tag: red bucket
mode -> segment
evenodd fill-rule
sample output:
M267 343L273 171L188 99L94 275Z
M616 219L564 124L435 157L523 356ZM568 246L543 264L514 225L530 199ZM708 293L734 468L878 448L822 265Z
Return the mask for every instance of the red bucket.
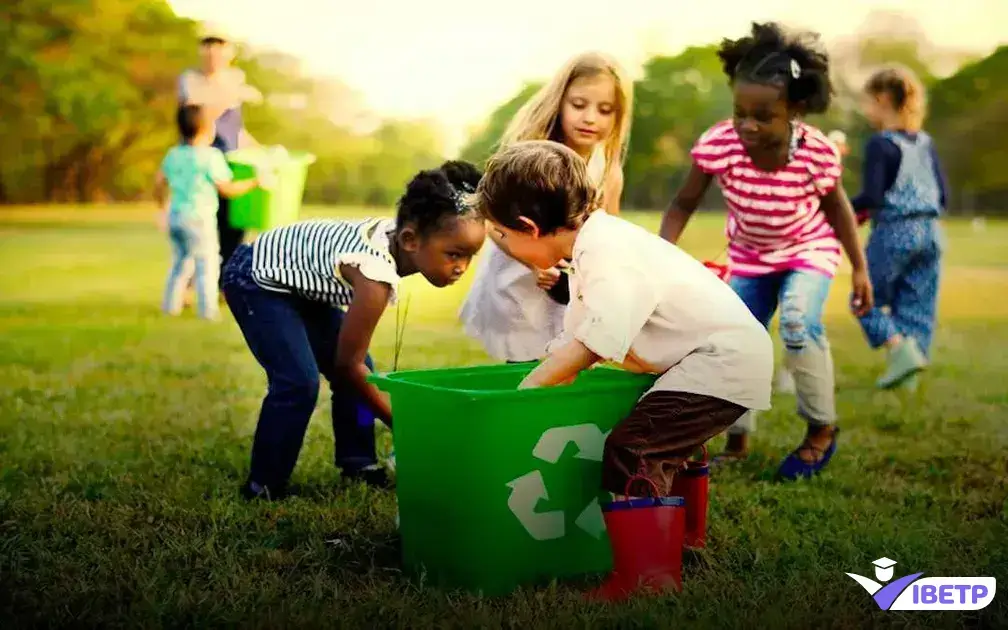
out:
M709 469L707 448L702 446L702 460L687 460L676 474L671 489L671 494L684 497L685 503L685 522L684 545L689 548L704 548L706 544L706 530L709 496Z

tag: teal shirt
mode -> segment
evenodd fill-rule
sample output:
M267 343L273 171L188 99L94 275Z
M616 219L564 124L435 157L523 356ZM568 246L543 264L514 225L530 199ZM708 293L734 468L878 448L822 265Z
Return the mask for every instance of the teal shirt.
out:
M211 218L215 217L219 206L218 190L215 182L232 180L233 176L223 154L219 149L209 146L178 145L169 150L162 163L161 168L170 189L170 215L174 220L199 216Z

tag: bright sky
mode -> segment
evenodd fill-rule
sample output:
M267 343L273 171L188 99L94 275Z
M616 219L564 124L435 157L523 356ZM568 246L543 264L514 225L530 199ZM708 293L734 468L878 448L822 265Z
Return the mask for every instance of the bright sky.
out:
M547 78L567 57L586 49L601 49L619 58L633 74L650 55L676 52L691 44L703 44L746 33L750 21L772 19L817 30L828 40L854 33L872 9L893 9L913 14L935 44L987 52L1008 40L1008 0L703 0L688 2L674 0L168 0L179 14L219 26L233 37L286 52L302 59L308 72L337 77L361 94L369 107L381 116L435 118L447 129L451 148L463 140L468 128L480 122L496 106L514 94L524 81Z

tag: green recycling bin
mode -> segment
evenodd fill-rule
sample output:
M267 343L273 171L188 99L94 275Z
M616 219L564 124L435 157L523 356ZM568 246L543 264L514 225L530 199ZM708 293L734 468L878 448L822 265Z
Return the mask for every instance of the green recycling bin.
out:
M631 411L639 397L653 384L655 377L602 367L584 372L572 385L519 391L515 389L534 364L405 371L370 377L371 381L390 394L393 409L399 515L404 568L440 586L464 589L490 596L509 593L519 586L540 584L554 579L608 571L611 567L611 553L600 507L610 496L600 490L601 458L605 437L614 425Z
M257 168L264 167L272 175L270 188L258 188L231 200L229 218L232 228L262 231L297 221L300 214L308 168L315 160L315 156L301 152L271 151L267 149L251 149L242 149L228 153L227 158L235 180L251 179L257 175Z

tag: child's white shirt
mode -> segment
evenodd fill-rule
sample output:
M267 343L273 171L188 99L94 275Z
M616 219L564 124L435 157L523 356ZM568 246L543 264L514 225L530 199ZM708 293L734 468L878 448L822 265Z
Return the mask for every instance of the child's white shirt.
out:
M661 374L652 389L700 394L716 397L750 409L769 409L774 360L771 336L731 288L691 256L670 243L636 225L600 210L592 213L579 230L573 252L570 304L565 314L563 335L554 344L575 338L599 356L633 370Z

